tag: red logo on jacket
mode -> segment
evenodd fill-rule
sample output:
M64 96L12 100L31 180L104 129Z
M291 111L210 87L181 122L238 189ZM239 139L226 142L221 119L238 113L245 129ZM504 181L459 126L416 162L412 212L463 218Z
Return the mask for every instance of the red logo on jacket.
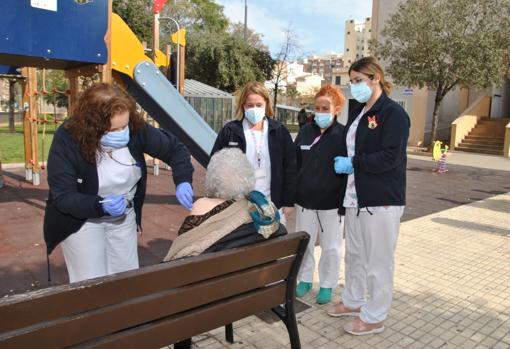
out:
M373 129L375 129L378 125L377 120L377 116L375 115L371 116L368 116L368 128Z

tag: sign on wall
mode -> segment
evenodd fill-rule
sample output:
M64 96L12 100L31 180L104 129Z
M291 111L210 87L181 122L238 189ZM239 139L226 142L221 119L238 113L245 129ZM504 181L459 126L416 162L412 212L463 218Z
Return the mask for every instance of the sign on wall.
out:
M403 95L413 95L413 89L411 88L404 88L402 92Z
M46 10L55 11L56 13L57 9L57 0L31 0L31 6L35 8L38 8Z

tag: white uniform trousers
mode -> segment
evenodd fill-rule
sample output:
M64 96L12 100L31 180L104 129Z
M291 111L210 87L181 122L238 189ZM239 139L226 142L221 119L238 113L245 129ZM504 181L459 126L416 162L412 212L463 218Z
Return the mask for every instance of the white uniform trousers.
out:
M351 308L361 307L360 319L366 323L377 323L385 320L391 307L393 287L394 261L394 252L396 247L403 207L390 207L389 211L375 211L371 213L364 211L358 213L358 208L347 208L345 219L345 236L346 240L345 253L345 286L342 296L342 300L346 307ZM368 290L368 300L365 296Z
M327 210L312 210L296 205L296 231L306 231L310 236L310 240L306 250L298 276L298 281L300 281L312 283L315 267L314 249L318 236L320 241L321 253L318 267L319 273L319 283L321 288L333 288L337 286L339 277L342 251L343 229L343 223L337 209Z
M76 233L72 234L62 242L62 248L69 276L70 282L75 282L125 271L139 268L137 245L137 239L136 216L133 208L126 210L126 214L122 217L114 218L89 219Z

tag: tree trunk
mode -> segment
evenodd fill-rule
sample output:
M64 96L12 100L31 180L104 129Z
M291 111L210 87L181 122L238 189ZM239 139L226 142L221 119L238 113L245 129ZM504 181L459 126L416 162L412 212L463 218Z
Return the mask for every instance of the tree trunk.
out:
M0 188L3 188L4 184L4 181L2 173L2 164L0 160Z
M276 84L275 83L274 96L273 102L274 114L274 118L277 119L277 108L276 106L278 98L278 87L280 87Z
M432 131L430 140L428 148L428 150L431 150L433 145L434 141L436 141L437 132L437 128L439 119L439 109L441 102L443 98L442 96L442 92L439 88L436 92L436 93L432 118Z
M14 133L16 132L15 125L14 106L15 100L15 84L17 82L13 80L9 80L9 114L8 118L9 124L9 131L10 133Z

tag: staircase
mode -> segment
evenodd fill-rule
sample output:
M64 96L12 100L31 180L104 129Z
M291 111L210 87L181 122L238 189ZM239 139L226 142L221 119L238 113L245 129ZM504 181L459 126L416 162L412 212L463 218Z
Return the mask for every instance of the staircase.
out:
M486 117L482 117L476 125L454 150L497 155L503 155L505 128L506 124L510 123L510 118L502 118L490 119Z

